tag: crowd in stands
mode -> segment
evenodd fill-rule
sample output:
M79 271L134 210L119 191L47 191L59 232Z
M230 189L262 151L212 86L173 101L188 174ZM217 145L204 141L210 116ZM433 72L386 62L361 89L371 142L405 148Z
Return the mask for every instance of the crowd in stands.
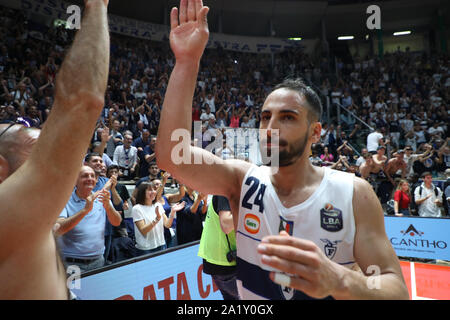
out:
M316 146L311 159L317 165L329 165L335 168L353 172L369 181L377 192L382 204L388 212L393 210L393 194L401 179L407 179L410 185L410 191L406 192L410 200L409 211L422 216L430 216L439 217L448 212L448 203L445 194L445 184L437 188L437 193L429 202L439 202L429 214L422 214L422 204L418 205L414 197L418 178L431 177L445 179L444 173L450 164L450 147L448 133L449 106L450 100L450 63L448 56L430 55L423 53L414 53L407 51L384 54L383 59L367 57L363 59L356 55L353 65L338 63L338 79L335 85L331 85L327 78L323 80L320 89L321 93L329 98L332 106L340 109L340 122L323 125L322 143ZM395 209L395 213L400 215L399 210Z
M203 135L209 130L232 128L259 128L259 111L267 94L275 84L287 76L301 76L316 89L325 103L327 97L331 103L332 119L324 119L321 141L312 147L310 158L313 164L354 173L371 183L386 211L398 215L414 214L439 217L448 212L448 181L439 188L430 185L431 180L448 173L450 154L448 127L450 96L450 61L448 56L420 54L407 51L387 54L382 58L355 56L352 64L339 62L336 67L338 73L331 77L329 59L315 61L299 49L275 55L273 62L271 56L227 51L219 49L205 51L194 96L192 112L193 121L201 121ZM97 181L104 179L99 188L110 187L114 208L122 217L120 224L114 227L108 218L102 231L105 235L105 261L109 263L200 239L207 206L207 195L199 194L187 186L180 185L166 173L161 173L155 162L156 135L165 92L174 59L167 43L159 43L113 35L111 39L111 62L104 109L94 133L86 164L94 169ZM21 117L41 129L52 109L55 78L66 52L74 37L74 32L61 27L44 27L27 20L22 12L0 7L0 123L7 123ZM124 184L135 184L135 191L131 196ZM117 175L118 179L108 184L107 179ZM170 186L171 193L166 194L163 189ZM100 167L91 162L95 158Z

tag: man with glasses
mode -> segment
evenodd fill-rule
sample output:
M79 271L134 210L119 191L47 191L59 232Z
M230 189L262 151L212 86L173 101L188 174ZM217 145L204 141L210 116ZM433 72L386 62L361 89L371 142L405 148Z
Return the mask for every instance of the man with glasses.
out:
M67 299L69 291L66 285L66 273L57 250L52 230L56 220L68 201L78 176L82 161L93 133L97 119L103 107L108 74L109 58L109 36L107 18L107 10L108 0L86 0L83 21L70 50L66 53L64 61L57 76L53 108L42 131L30 127L19 118L17 123L0 124L0 242L4 245L0 246L0 281L2 285L0 289L0 299Z

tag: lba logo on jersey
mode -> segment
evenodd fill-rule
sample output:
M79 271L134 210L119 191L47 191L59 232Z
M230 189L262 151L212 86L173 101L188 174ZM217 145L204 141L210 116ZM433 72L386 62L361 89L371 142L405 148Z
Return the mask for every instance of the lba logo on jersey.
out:
M295 222L284 219L282 216L278 216L280 217L279 232L283 230L287 232L288 234L292 236L293 234L294 223Z
M321 228L327 231L332 232L337 232L343 229L343 222L342 211L339 209L328 203L325 206L320 212Z

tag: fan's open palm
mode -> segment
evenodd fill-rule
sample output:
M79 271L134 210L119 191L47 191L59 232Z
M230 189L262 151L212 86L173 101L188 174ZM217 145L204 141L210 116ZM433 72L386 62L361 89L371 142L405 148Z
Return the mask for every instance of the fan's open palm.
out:
M183 209L184 208L186 203L184 201L180 203L178 203L172 206L173 211L177 212Z

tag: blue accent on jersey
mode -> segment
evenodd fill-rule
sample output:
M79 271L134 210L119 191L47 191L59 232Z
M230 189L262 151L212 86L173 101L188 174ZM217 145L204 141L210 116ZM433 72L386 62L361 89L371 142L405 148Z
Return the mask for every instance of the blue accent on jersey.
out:
M237 231L237 233L241 234L253 240L260 242L262 240L249 236L249 235L244 233L240 231Z

